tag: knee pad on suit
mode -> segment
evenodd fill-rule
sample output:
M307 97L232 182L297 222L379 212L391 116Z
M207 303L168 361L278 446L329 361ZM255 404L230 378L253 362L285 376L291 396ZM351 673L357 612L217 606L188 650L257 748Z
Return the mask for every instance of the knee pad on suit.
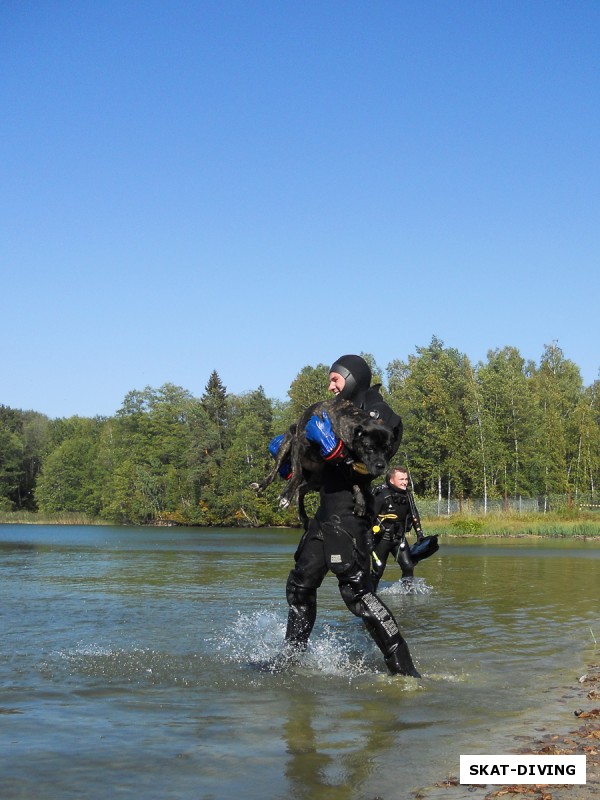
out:
M291 572L286 585L286 596L288 605L300 608L312 608L316 607L316 589L304 587L298 584L294 579L294 574Z
M343 580L339 580L339 590L345 604L352 613L357 616L363 616L362 605L362 598L369 591L371 586L369 573L359 570L351 576L344 576Z

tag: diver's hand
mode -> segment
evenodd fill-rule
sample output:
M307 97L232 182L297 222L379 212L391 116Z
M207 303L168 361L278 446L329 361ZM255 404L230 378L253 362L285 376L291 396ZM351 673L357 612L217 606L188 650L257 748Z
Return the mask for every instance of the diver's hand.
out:
M280 434L272 439L268 446L269 451L273 458L276 459L286 434ZM290 461L286 461L278 468L278 473L283 480L287 480L291 477L292 471Z
M337 437L333 431L330 419L324 410L321 417L314 415L309 419L305 427L306 438L319 446L322 457L326 460L330 460L336 457L342 449L343 443Z

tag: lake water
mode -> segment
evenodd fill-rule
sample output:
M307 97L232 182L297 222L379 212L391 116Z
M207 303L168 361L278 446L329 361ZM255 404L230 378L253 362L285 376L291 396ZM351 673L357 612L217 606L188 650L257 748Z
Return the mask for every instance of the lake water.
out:
M2 800L106 800L111 797L138 800L282 800L290 798L329 800L403 800L414 790L458 773L460 753L503 753L520 746L515 737L532 734L541 721L565 727L573 722L573 708L554 702L557 687L573 682L598 650L600 596L600 542L531 539L491 540L442 539L439 552L416 568L415 592L405 593L397 564L390 562L379 590L393 609L423 678L388 677L379 650L344 606L331 575L319 591L319 613L310 648L299 665L279 674L260 671L256 665L276 654L283 639L287 614L284 589L299 531L0 525L1 614L0 689L0 783ZM484 797L459 786L452 797Z

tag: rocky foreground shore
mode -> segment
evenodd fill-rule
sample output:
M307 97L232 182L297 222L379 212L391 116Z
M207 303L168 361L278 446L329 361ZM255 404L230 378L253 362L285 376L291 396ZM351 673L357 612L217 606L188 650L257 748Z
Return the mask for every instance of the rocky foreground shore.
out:
M600 663L589 664L587 671L572 685L564 687L557 692L556 703L567 704L573 709L573 726L565 733L554 733L542 731L539 739L534 736L526 739L520 737L515 742L514 754L554 755L586 755L587 781L586 785L477 785L469 786L460 784L458 777L450 777L432 786L421 789L413 794L414 800L457 800L468 797L474 800L574 800L591 800L600 798Z

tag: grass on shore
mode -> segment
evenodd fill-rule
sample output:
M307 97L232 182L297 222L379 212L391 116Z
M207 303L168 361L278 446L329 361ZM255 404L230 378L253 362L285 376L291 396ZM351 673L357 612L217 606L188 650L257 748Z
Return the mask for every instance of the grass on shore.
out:
M423 528L426 535L457 536L485 536L514 537L537 536L563 538L600 538L600 514L592 512L571 512L534 513L500 512L485 514L458 514L447 516L422 517ZM0 524L92 525L112 525L108 521L89 517L83 514L72 513L43 514L24 511L16 512L0 512Z
M507 537L536 536L551 537L600 538L600 515L592 512L566 512L536 513L525 514L514 512L479 514L458 514L447 517L429 517L422 520L424 531L430 535L436 534L455 536L492 536Z
M12 512L0 512L0 524L32 524L55 525L110 525L111 523L104 520L96 519L80 513L72 512L64 512L52 514L47 513L43 514L29 511L16 511Z

